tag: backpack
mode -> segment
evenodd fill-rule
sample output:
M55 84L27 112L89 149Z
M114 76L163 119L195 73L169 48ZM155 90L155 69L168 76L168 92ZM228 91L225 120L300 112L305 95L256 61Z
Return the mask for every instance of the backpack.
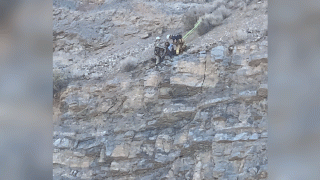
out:
M172 36L172 40L177 40L182 39L182 35L174 35L176 36Z

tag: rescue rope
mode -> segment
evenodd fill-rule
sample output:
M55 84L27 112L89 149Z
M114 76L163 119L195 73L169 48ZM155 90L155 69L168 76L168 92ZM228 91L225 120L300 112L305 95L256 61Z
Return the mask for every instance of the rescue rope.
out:
M197 28L200 24L202 22L202 18L200 19L199 20L195 25L194 28L189 31L188 33L183 36L183 38L185 41L187 37L188 38L195 30L196 28L197 30Z

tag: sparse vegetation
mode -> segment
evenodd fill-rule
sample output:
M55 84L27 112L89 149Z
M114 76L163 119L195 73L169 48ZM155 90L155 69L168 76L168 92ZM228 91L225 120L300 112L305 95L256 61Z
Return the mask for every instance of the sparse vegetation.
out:
M54 71L53 69L53 97L56 97L57 94L67 87L70 81L70 77L69 79L68 76L64 73L60 71L55 69Z
M135 58L131 57L127 57L127 58L121 61L120 64L120 68L122 72L129 72L135 69L137 65L137 61L139 61Z
M234 32L233 37L232 37L235 43L241 43L247 38L247 34L246 31L239 29Z
M183 25L184 23L184 28L186 31L191 30L199 19L200 17L204 15L210 11L210 7L209 9L208 7L204 9L200 8L192 8L184 14L183 18L182 19Z
M202 18L202 22L200 24L197 29L197 33L201 36L208 32L216 26L217 26L223 23L221 22L230 15L230 10L228 10L225 6L220 3L215 3L215 5L201 8L193 8L188 11L184 16L182 20L183 21L185 30L187 31L193 28L200 18Z

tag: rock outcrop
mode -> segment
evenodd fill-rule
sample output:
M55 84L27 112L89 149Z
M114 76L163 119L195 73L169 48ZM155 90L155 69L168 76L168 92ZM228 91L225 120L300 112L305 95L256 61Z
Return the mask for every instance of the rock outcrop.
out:
M267 82L268 44L264 26L257 22L266 21L266 1L242 1L248 4L244 8L237 7L221 26L191 42L188 51L171 59L167 58L157 67L151 59L153 51L152 43L154 36L165 36L164 32L176 28L175 23L182 17L180 13L187 4L179 6L182 1L167 1L182 8L168 18L163 7L155 6L163 3L134 1L113 3L106 1L93 1L84 6L73 1L55 1L54 12L54 69L63 72L60 78L64 85L55 90L54 105L54 124L53 147L54 179L141 179L145 180L158 179L223 179L227 180L267 179L267 101L268 89ZM245 20L249 19L247 27L255 30L245 36L236 30L240 28L234 21L241 15ZM221 31L228 27L235 35ZM193 1L190 6L205 2ZM251 18L258 13L260 19ZM234 38L243 39L235 42Z

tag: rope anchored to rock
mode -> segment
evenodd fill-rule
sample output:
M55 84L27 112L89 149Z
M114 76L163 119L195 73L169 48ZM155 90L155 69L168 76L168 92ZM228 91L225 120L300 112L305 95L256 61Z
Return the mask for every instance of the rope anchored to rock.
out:
M199 26L202 21L202 18L200 19L199 20L195 25L193 29L191 29L188 33L183 36L183 39L186 40Z

